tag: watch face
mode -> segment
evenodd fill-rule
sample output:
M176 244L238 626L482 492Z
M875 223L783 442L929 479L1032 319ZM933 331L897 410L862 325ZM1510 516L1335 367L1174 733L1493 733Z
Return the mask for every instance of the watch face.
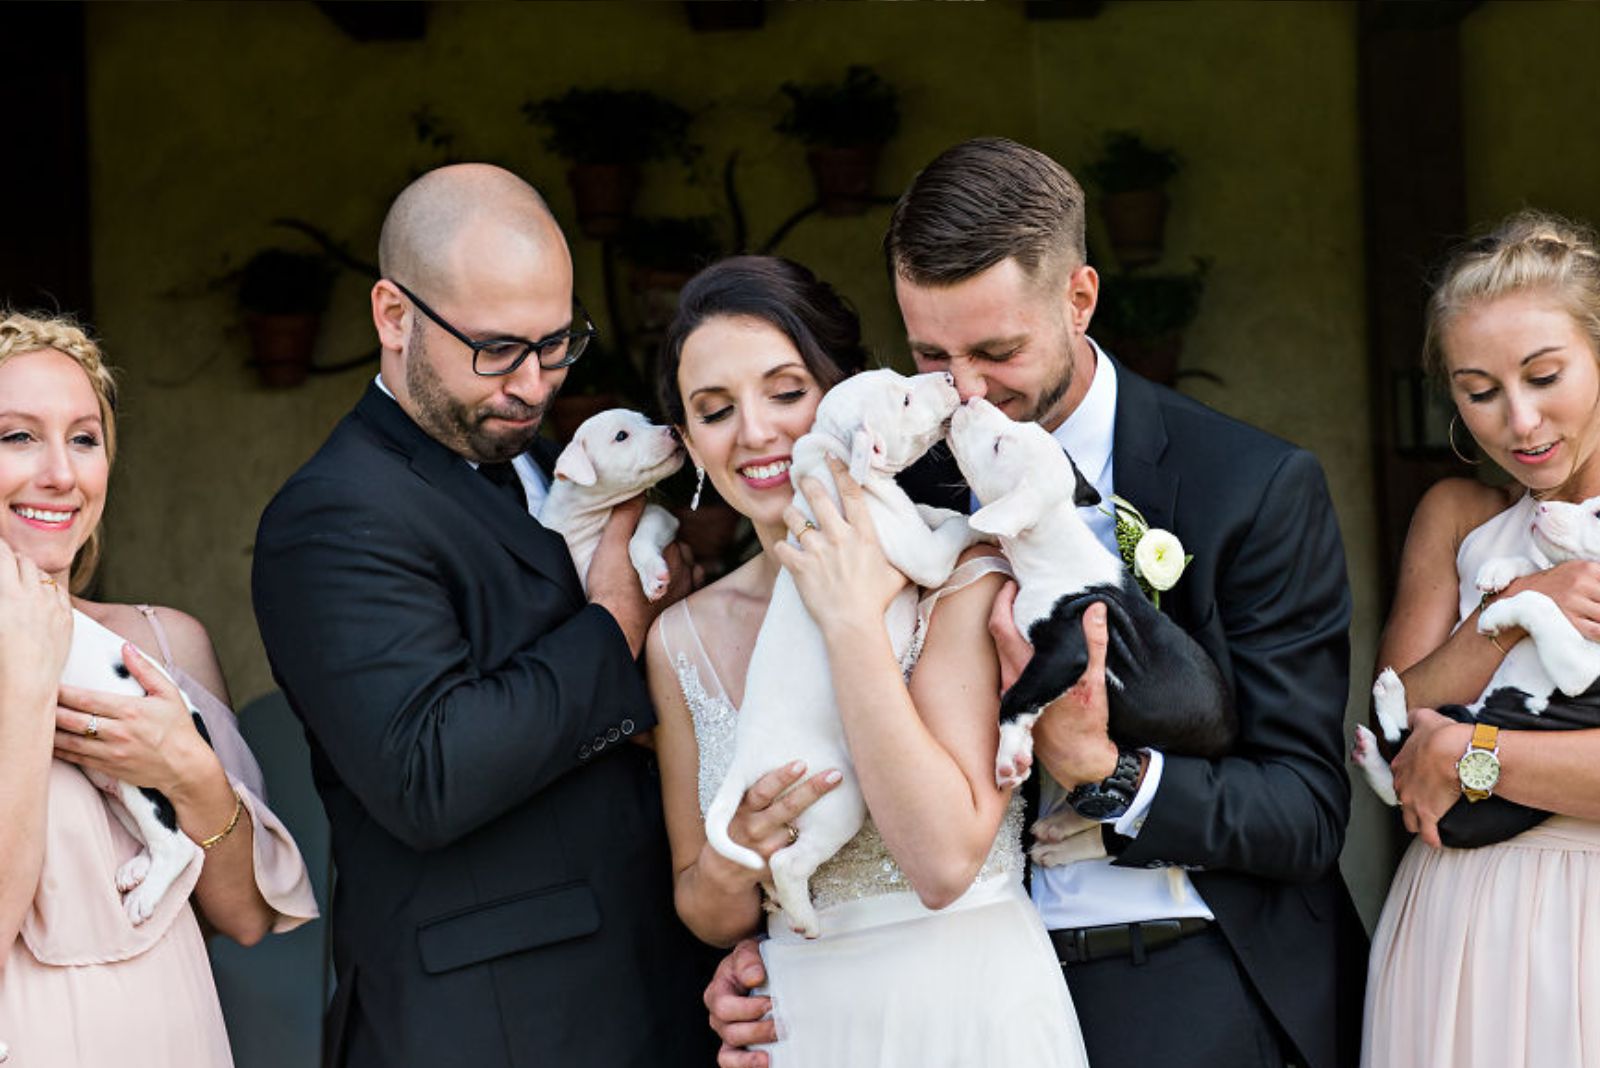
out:
M1482 750L1472 750L1462 757L1457 766L1460 782L1465 789L1488 792L1496 785L1500 772L1499 760L1493 752Z
M1100 821L1108 820L1119 817L1127 811L1130 803L1128 799L1111 791L1101 790L1090 793L1072 802L1072 806L1079 815L1086 819Z

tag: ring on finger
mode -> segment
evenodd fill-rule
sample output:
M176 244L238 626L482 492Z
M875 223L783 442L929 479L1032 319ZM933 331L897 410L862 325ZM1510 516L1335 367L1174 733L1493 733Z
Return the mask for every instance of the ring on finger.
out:
M92 739L98 738L99 734L98 715L90 713L83 732L84 737Z
M57 581L53 576L47 575L42 575L40 578L40 583L45 586L54 588L58 585Z
M812 519L807 519L803 521L800 530L796 532L795 536L797 540L806 533L818 530L818 526Z
M797 842L799 837L799 831L792 823L786 822L784 827L788 835L788 844L791 846Z

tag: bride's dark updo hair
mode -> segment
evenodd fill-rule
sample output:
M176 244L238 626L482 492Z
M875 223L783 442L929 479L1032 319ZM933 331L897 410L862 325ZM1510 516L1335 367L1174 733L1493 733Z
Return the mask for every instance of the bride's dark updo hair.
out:
M677 378L683 345L688 337L707 320L716 317L746 317L766 322L789 338L823 391L866 367L869 355L862 343L859 317L844 299L803 265L780 257L747 255L727 258L700 271L682 289L676 314L662 342L657 387L662 416L673 426L685 426L686 413Z

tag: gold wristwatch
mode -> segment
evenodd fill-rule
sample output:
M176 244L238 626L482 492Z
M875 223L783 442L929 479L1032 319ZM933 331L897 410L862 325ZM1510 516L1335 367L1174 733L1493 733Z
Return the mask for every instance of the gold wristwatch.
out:
M1480 801L1490 797L1500 776L1500 762L1498 756L1498 727L1480 723L1475 725L1471 740L1464 754L1455 764L1463 796L1470 802Z

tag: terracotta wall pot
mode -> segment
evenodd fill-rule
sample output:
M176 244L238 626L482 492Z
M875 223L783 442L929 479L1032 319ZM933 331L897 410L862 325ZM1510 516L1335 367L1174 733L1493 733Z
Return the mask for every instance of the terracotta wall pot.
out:
M594 394L558 394L550 404L543 421L549 426L558 442L564 444L570 441L573 434L585 420L607 409L626 406L626 401L615 393L598 393Z
M823 213L832 216L861 215L869 206L881 146L869 145L846 147L813 147L807 151L807 160L813 175Z
M1120 192L1105 195L1100 198L1100 210L1105 223L1114 255L1123 267L1133 267L1154 262L1160 258L1164 245L1164 230L1169 201L1166 193L1159 189Z
M580 227L585 235L596 239L615 236L631 215L639 184L638 168L630 164L608 164L588 163L574 165L568 172L568 181L573 194Z
M664 330L676 313L680 291L692 276L692 272L664 270L649 268L635 268L630 275L629 288L634 297L638 331L646 333L657 333Z
M1104 339L1106 350L1125 366L1152 381L1169 386L1174 384L1183 347L1183 334L1174 331L1152 338L1126 338L1111 336Z
M308 377L313 352L320 325L320 314L267 314L247 312L244 319L252 347L253 361L257 367L262 385L271 388L287 388L299 385Z

